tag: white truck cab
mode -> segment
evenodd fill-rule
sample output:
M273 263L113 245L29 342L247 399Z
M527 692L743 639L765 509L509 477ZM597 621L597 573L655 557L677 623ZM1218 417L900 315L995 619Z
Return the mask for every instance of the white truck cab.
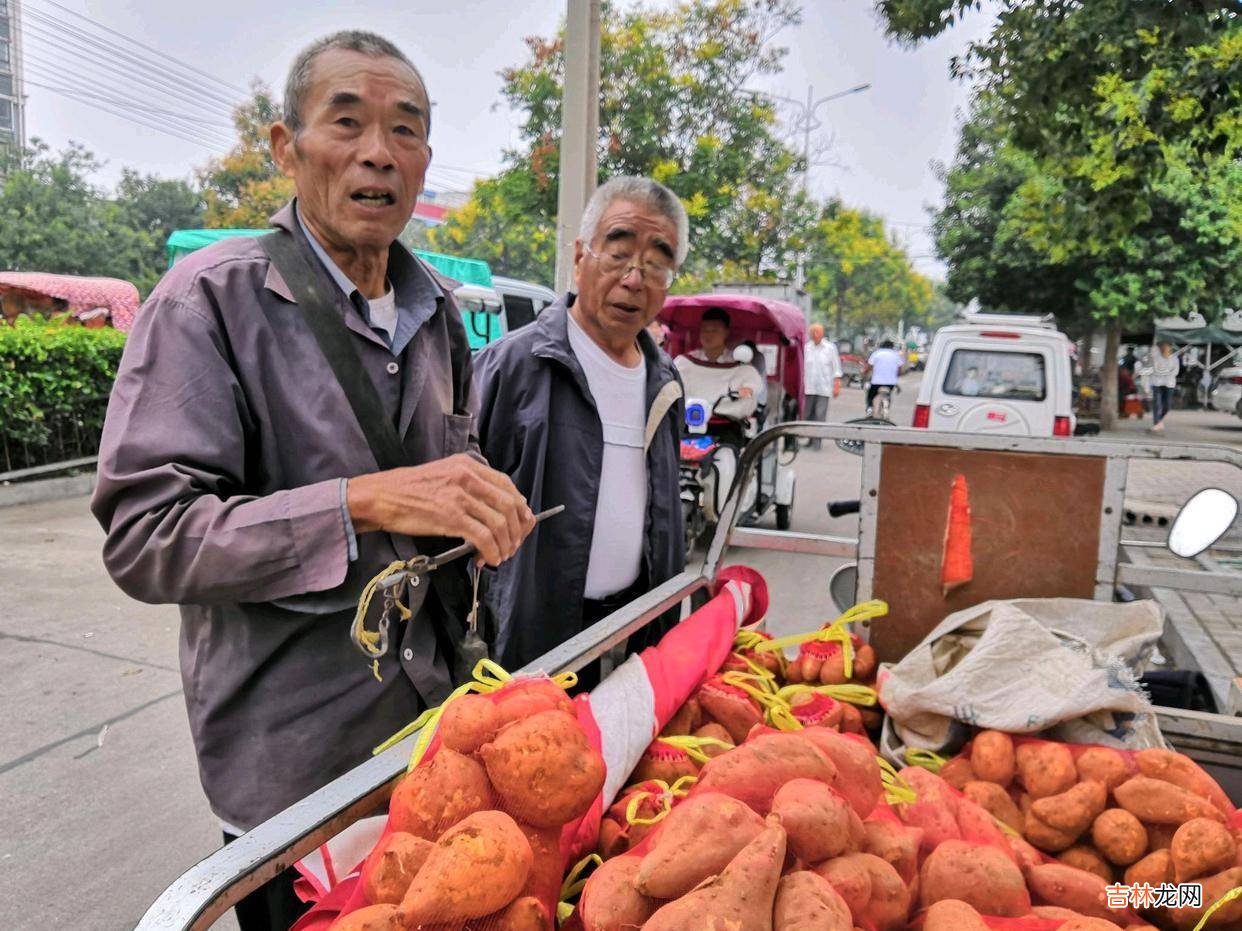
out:
M961 322L940 329L932 342L915 410L913 426L932 430L1045 437L1073 435L1075 426L1071 364L1072 343L1058 330L1052 317L973 313L965 315Z

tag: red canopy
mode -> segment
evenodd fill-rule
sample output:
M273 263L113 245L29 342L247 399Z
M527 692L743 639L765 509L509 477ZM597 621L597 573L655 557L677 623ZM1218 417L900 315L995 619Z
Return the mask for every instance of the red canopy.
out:
M667 297L658 318L669 327L670 334L666 349L673 356L698 348L698 324L704 311L712 307L724 309L730 316L730 343L735 344L744 340L752 340L758 345L778 346L779 365L777 371L768 371L769 378L779 380L788 395L797 398L801 409L803 398L803 358L807 324L801 310L791 303L752 295L710 293L697 295L680 295Z
M77 317L101 306L108 309L112 326L123 331L128 331L138 310L140 302L138 289L132 283L118 279L61 275L45 273L0 272L0 290L10 289L67 301L69 312Z

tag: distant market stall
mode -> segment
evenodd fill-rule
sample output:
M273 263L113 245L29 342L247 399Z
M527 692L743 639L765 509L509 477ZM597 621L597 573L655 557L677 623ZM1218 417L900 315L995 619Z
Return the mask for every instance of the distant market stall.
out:
M112 278L73 276L35 272L0 272L0 308L7 323L24 314L47 316L66 313L85 325L111 325L120 331L128 331L140 304L139 290L130 282Z

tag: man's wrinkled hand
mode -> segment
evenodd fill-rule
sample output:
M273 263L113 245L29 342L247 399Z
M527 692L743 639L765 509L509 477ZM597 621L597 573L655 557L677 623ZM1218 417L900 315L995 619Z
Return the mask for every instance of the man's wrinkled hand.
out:
M475 546L481 562L494 567L512 556L535 525L534 516L526 501L506 475L463 453L423 465L401 468L350 478L347 485L347 504L356 533L380 530L404 535L458 537Z

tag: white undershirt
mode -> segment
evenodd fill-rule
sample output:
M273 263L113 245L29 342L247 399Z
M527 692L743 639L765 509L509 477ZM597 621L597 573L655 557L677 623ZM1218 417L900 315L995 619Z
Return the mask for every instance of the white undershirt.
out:
M371 327L383 329L387 333L390 344L393 340L397 326L397 310L395 289L389 287L382 297L368 300L368 309Z
M632 368L613 361L577 324L571 312L568 316L568 334L571 349L583 368L591 394L595 399L602 427L604 448L584 597L596 600L623 590L636 582L641 569L648 487L644 445L646 385L645 356Z

